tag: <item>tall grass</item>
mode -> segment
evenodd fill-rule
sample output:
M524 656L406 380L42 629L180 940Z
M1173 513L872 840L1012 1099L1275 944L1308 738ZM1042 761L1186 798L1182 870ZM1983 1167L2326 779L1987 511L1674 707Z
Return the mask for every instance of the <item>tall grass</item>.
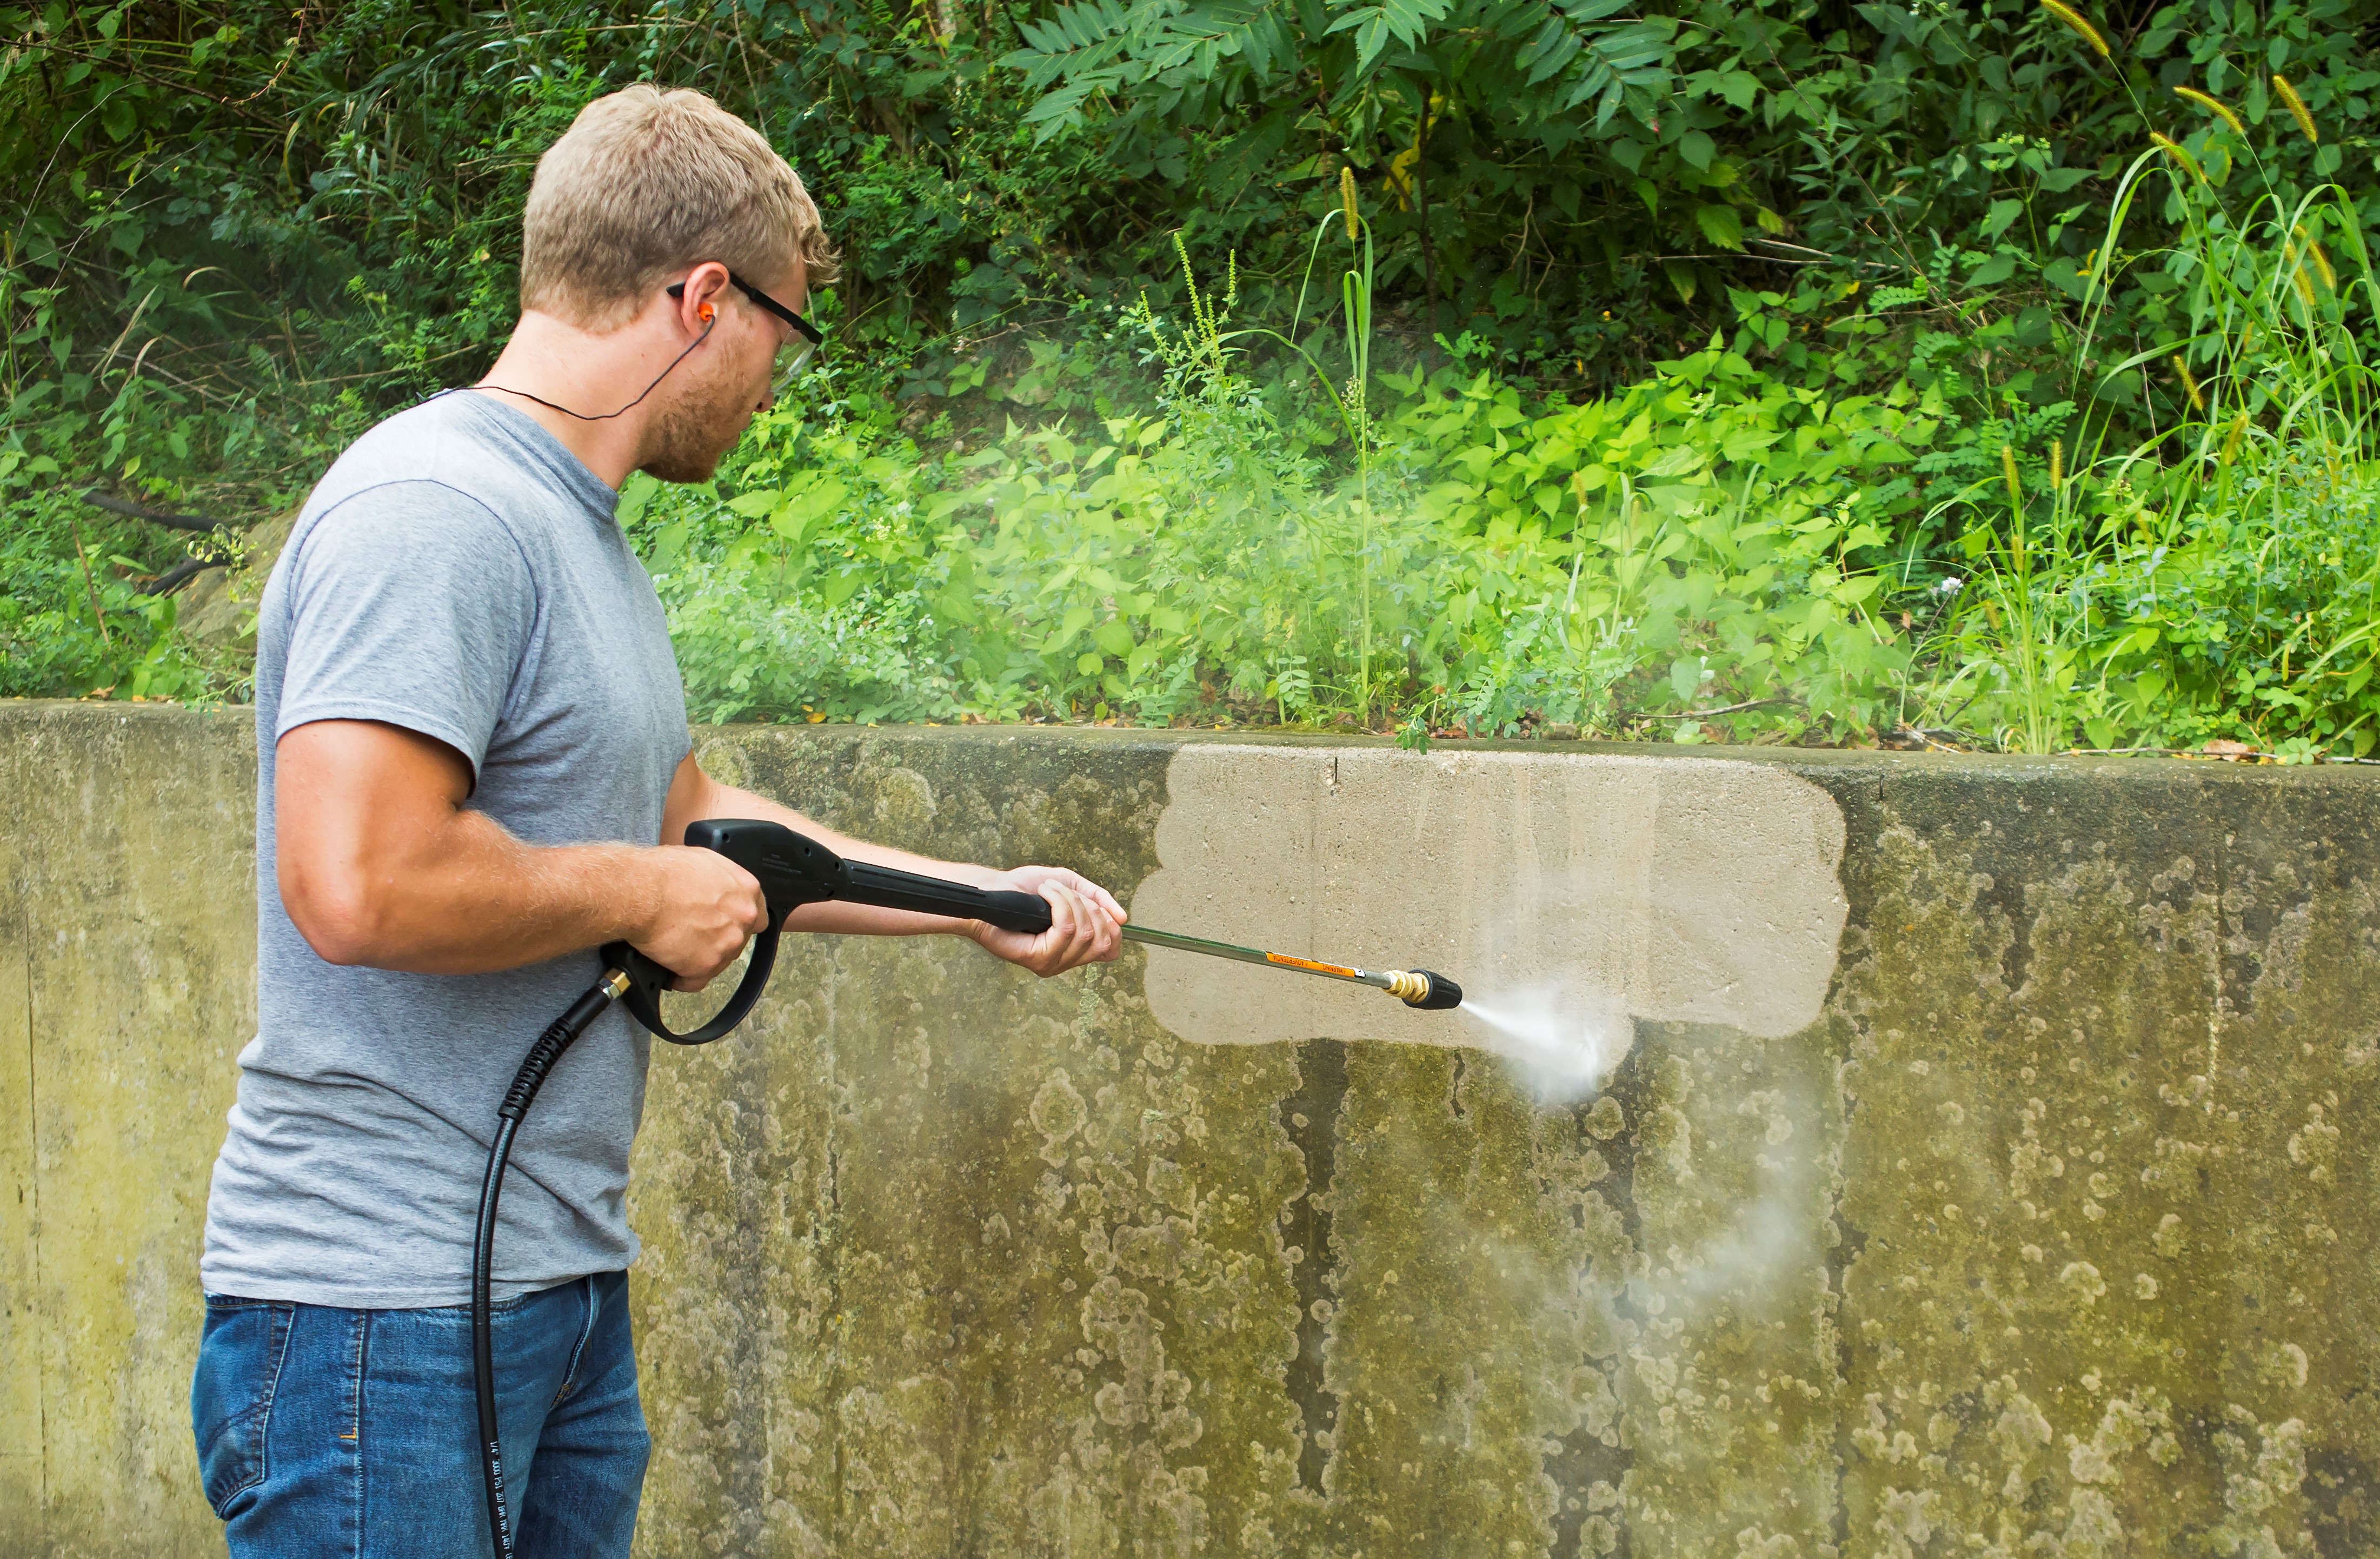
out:
M2167 379L2184 413L2131 448L2096 448L2067 470L2062 449L2002 452L2005 467L1936 505L1933 518L1964 530L1974 575L1921 660L1921 720L1986 726L1998 745L2040 753L2074 746L2191 746L2216 736L2300 757L2370 751L2374 744L2375 606L2380 606L2380 384L2372 341L2380 292L2351 194L2335 184L2294 194L2269 180L2235 114L2194 91L2219 116L2192 148L2158 134L2124 174L2090 274L2071 367L2080 392L2135 371ZM2119 276L2143 267L2162 270L2180 299L2176 338L2109 364L2095 364L2095 332ZM2126 256L2119 240L2142 197L2162 196L2175 241L2159 250ZM2241 174L2261 186L2240 202L2228 190Z

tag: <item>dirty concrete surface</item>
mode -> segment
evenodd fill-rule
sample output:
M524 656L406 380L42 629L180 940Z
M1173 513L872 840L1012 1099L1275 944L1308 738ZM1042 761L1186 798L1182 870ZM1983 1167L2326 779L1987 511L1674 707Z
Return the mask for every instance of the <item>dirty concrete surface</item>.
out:
M1151 924L1363 961L1428 961L1468 981L1579 975L1617 996L1632 1042L1604 1089L1550 1098L1470 1025L1297 977L1148 957L1039 982L953 941L790 943L757 1021L719 1045L656 1054L634 1194L640 1360L656 1446L638 1546L651 1555L1837 1555L2376 1553L2373 1130L2380 795L2362 773L2192 764L1530 746L1402 754L1378 745L1080 731L729 729L697 733L707 766L841 827L940 856L1066 862L1109 883ZM197 1220L252 994L246 719L111 706L0 706L9 766L0 1008L23 1039L0 1101L0 1551L38 1554L216 1553L181 1410L197 1326Z

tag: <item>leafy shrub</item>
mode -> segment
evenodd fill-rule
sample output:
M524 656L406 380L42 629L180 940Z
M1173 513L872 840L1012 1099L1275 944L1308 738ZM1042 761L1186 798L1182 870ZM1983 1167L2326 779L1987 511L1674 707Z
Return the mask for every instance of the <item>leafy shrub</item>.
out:
M705 706L753 708L773 634L804 621L822 643L844 619L872 622L905 658L857 691L843 669L806 686L797 701L812 712L874 704L1002 718L1022 711L1158 724L1248 718L1375 725L1408 715L1484 732L1580 722L1603 727L1729 705L1745 730L1860 729L1875 724L1906 650L1867 605L1882 580L1859 556L1885 542L1859 482L1900 464L1939 427L1912 391L1836 401L1779 384L1717 343L1616 400L1524 413L1516 390L1457 367L1382 380L1394 408L1371 422L1378 456L1335 477L1284 436L1279 399L1239 376L1216 318L1173 335L1151 315L1144 323L1167 369L1160 414L1108 420L1093 441L1059 427L1014 430L998 448L933 465L885 432L780 412L754 441L735 496L699 519L639 520L663 575L681 643L697 642L688 675ZM778 624L756 637L715 625Z

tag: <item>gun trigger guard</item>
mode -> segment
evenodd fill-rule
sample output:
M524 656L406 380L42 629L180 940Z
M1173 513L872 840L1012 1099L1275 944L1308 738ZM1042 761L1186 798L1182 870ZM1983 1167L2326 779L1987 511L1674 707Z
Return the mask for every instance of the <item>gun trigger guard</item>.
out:
M710 1042L732 1031L748 1015L764 990L773 966L784 917L773 916L770 927L753 940L748 965L734 994L713 1017L688 1033L672 1031L661 1011L661 995L672 987L675 975L624 941L606 944L600 955L607 967L622 969L630 983L621 1001L637 1021L653 1034L677 1045L696 1045Z

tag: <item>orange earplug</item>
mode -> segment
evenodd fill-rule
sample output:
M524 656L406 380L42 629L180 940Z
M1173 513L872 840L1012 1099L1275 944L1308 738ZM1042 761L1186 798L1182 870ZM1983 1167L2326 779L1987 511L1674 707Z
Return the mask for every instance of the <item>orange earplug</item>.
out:
M698 309L698 318L706 324L710 323L714 320L716 312L715 307L709 303L704 303Z

